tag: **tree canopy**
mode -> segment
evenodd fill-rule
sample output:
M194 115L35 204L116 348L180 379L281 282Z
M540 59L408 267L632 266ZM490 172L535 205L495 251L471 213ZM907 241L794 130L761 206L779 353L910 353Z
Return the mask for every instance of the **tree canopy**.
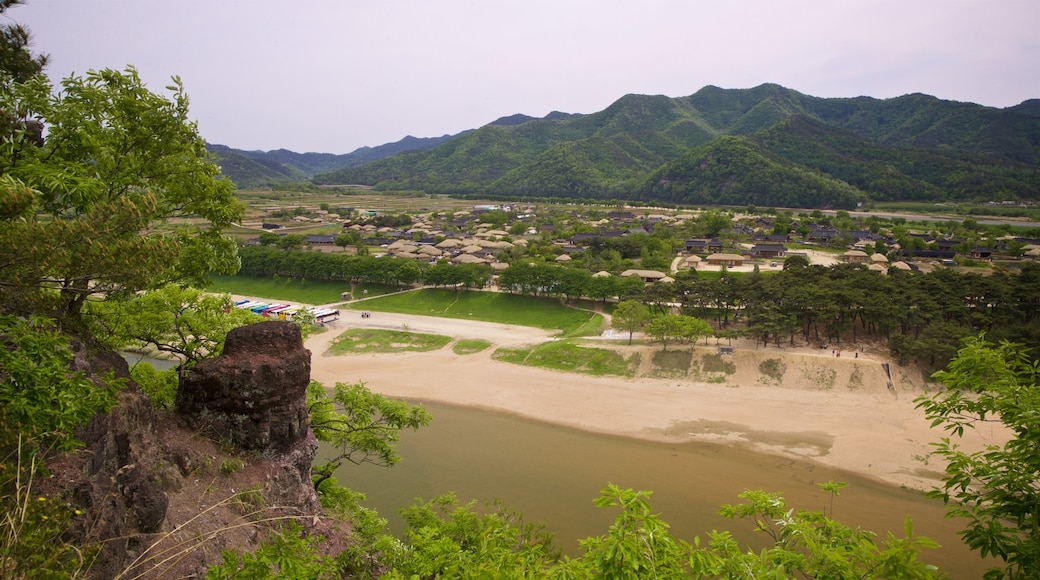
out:
M934 395L918 398L918 407L923 408L933 426L940 426L952 435L935 444L935 453L947 462L943 485L929 494L947 503L949 515L967 520L961 535L967 546L983 555L998 558L1006 563L1006 567L990 569L986 578L1035 578L1040 571L1040 453L1040 392L1037 382L1040 377L1040 362L1030 359L1019 346L1006 342L995 344L980 336L968 339L946 369L933 375L945 388ZM990 445L983 451L968 454L955 442L968 430L976 430L988 423L1004 424L1013 435L1005 445Z
M33 121L46 125L46 138L42 144L26 137L26 129L16 129L0 143L0 198L0 248L3 254L0 306L14 312L38 312L76 319L87 297L125 294L174 282L204 282L208 273L233 273L238 267L235 244L222 234L223 229L240 218L243 209L233 196L234 184L219 177L219 169L209 158L195 123L188 118L188 98L180 81L174 78L165 95L148 90L132 67L122 71L106 69L64 79L57 90L41 75L19 83L8 79L0 84L0 110L17 112L21 126Z

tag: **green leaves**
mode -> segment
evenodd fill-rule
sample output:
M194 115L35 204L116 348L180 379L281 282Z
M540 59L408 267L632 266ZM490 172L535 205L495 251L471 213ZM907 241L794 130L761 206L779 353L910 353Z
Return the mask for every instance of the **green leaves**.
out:
M202 281L210 271L229 272L237 267L234 244L222 237L221 231L242 216L242 206L234 199L234 185L219 176L219 168L210 160L195 123L188 119L188 101L180 82L173 82L171 95L156 94L146 88L133 67L120 71L106 69L64 79L58 92L42 79L0 85L0 110L16 110L25 118L42 119L48 129L42 143L5 138L0 146L0 166L10 182L23 184L33 192L30 208L20 201L2 203L5 235L0 236L0 248L17 266L5 273L5 280L18 289L22 303L8 305L39 312L51 309L52 305L36 295L41 290L59 289L58 316L76 317L87 295L130 293L175 281ZM168 220L179 220L175 228Z
M68 368L72 357L66 338L56 332L51 322L36 318L23 320L8 316L0 316L0 448L10 449L22 434L39 445L51 445L63 449L76 447L75 431L97 413L107 411L115 402L115 395L123 382L108 376L96 384L81 372L73 372Z
M421 406L415 406L371 392L361 383L350 384L336 383L332 398L320 383L313 381L309 384L307 394L311 425L316 438L331 445L337 450L337 454L324 465L315 470L315 488L320 487L344 461L358 465L368 463L385 466L393 466L400 459L395 447L402 429L416 430L429 424L433 417Z
M1040 443L1040 393L1037 387L1038 363L1029 359L1020 346L1005 342L993 345L980 336L968 340L944 371L932 376L944 385L944 391L917 400L917 406L923 409L934 426L940 426L959 439L967 429L976 429L986 423L1002 423L1012 435L1003 446L989 445L984 451L966 453L948 437L934 444L935 453L947 462L943 484L928 494L948 504L948 516L966 518L967 524L961 535L967 545L984 557L996 557L1006 562L1006 567L992 569L989 578L1033 578L1040 572L1040 460L1036 451Z
M207 294L198 289L170 284L149 292L89 303L84 316L92 331L99 339L112 348L121 348L128 345L153 347L161 351L178 356L188 367L209 356L216 356L222 349L227 333L234 328L264 320L260 316L248 311L231 307L231 301L228 295Z
M320 544L322 538L304 533L302 526L292 521L283 529L276 532L271 540L262 544L252 553L243 553L227 550L223 551L223 563L207 569L206 580L266 580L272 578L289 578L301 580L314 580L340 578L340 574L331 557L321 555Z
M651 316L649 308L640 302L632 300L626 300L618 303L611 314L611 326L615 329L629 332L629 344L631 344L633 332L642 329L645 323L650 320Z
M645 327L647 335L662 343L663 348L667 348L669 342L679 340L694 343L701 337L711 336L714 332L709 323L696 317L672 314L665 314L656 317L649 321Z

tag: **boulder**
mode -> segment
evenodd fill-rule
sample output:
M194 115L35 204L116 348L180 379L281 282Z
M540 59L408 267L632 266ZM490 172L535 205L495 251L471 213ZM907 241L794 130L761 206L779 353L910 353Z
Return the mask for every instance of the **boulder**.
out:
M310 351L304 348L300 328L288 321L269 321L237 328L228 333L223 352L220 356L202 361L183 375L177 397L176 408L182 424L222 442L227 442L245 450L281 452L290 449L308 435L308 415L306 405L306 391L310 378Z

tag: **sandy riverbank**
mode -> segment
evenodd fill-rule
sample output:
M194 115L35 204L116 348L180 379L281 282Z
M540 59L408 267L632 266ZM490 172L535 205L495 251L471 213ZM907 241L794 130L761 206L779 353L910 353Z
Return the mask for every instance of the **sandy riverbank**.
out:
M504 412L593 432L660 441L702 441L725 442L763 452L803 458L900 486L928 489L938 481L943 469L935 460L925 461L931 443L941 436L914 406L913 399L924 391L923 379L908 369L895 368L891 388L881 365L884 357L850 351L838 357L828 350L762 348L749 341L736 344L732 372L688 376L667 379L652 370L653 353L661 347L625 347L625 339L615 343L629 355L638 352L649 370L637 378L604 378L532 368L490 360L494 348L536 343L552 338L542 330L470 321L381 313L365 319L349 309L329 330L308 339L306 345L312 352L312 377L329 386L337 382L364 382L372 391L415 401L434 401ZM345 329L362 326L450 335L454 338L484 338L494 346L475 355L456 355L447 347L431 353L331 356L325 355L329 342ZM974 451L986 443L979 434L970 434L963 442L966 449ZM714 356L715 347L698 347L690 357ZM763 368L783 369L783 377L763 374ZM987 438L1003 436L999 432L985 434Z

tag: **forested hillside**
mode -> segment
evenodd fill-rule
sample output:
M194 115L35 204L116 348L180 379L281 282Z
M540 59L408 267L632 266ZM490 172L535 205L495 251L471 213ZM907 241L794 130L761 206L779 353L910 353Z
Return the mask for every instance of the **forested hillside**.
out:
M367 163L409 151L421 151L434 148L457 135L447 135L433 138L419 138L408 136L396 142L373 147L362 147L350 153L341 155L326 153L298 153L282 149L270 151L244 151L217 144L207 144L207 148L217 159L223 174L233 181L239 188L254 188L305 180L316 174Z
M891 99L811 97L770 83L752 89L730 90L709 86L688 97L626 95L601 112L585 115L554 114L538 120L516 115L452 139L427 151L413 152L314 176L320 184L357 183L388 189L419 189L436 193L658 200L696 204L753 204L799 207L852 207L861 200L1036 200L1040 195L1040 107L1033 100L1003 110L916 94Z

